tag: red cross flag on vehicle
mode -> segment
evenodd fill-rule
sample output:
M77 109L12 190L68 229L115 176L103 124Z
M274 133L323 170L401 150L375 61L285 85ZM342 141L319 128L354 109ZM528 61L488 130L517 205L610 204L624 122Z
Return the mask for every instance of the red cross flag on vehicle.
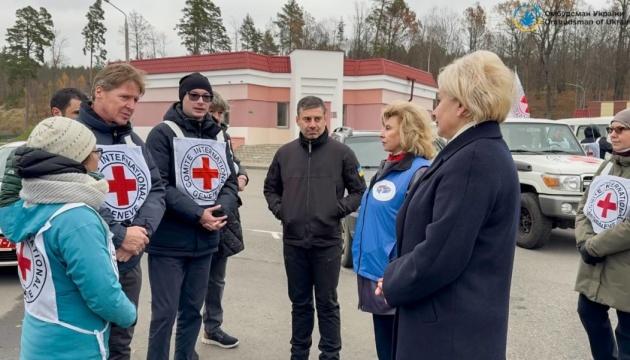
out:
M140 147L135 145L119 144L121 145L98 145L104 150L99 163L99 170L104 175L108 182L109 188L109 192L106 197L105 204L110 210L115 220L120 222L134 219L138 210L143 204L147 197L151 189L150 174L149 169Z
M176 188L188 195L198 204L203 206L208 205L213 205L216 201L221 189L231 173L226 154L226 143L208 139L188 138L178 138L173 138L176 178Z
M521 82L516 71L514 71L515 81L515 95L510 112L508 115L509 118L529 118L530 116L527 99L524 92Z

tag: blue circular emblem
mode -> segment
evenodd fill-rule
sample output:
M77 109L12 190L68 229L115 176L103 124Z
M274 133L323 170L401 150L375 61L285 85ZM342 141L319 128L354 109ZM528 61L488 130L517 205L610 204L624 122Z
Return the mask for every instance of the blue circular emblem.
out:
M540 6L534 3L527 4L522 4L516 7L515 11L514 9L512 20L514 25L520 30L524 32L532 32L536 30L543 22L543 17L544 13Z

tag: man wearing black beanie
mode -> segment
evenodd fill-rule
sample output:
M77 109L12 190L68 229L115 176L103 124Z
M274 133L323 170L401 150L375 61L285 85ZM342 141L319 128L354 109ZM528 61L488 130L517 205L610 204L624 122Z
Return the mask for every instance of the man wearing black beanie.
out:
M196 359L195 348L202 320L200 312L204 301L212 258L219 246L219 231L226 223L226 218L236 210L232 209L238 201L238 186L232 157L220 135L221 129L208 113L213 97L211 85L206 77L198 73L192 73L182 78L179 83L179 102L174 103L164 116L164 122L153 128L147 139L147 146L155 161L166 184L166 213L147 249L152 298L152 312L147 359L154 360L168 359L172 327L177 318L177 330L175 344L175 359Z

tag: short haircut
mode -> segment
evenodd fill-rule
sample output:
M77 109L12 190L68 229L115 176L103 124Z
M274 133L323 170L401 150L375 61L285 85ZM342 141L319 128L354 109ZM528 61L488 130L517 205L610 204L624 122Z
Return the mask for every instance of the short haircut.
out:
M54 93L50 101L50 108L56 108L63 112L67 109L72 99L76 99L82 102L87 102L88 98L83 92L78 89L74 88L62 88Z
M490 120L501 123L505 120L511 108L512 102L515 96L514 73L508 69L497 55L491 51L479 50L457 59L443 69L438 76L438 87L448 95L456 99L468 112L468 119L477 123Z
M326 108L324 103L322 99L318 97L314 96L307 96L299 100L297 107L297 113L300 114L303 110L307 110L320 107L321 108L322 108L324 115L326 112Z
M145 90L144 76L144 72L126 63L117 63L113 64L110 64L97 73L94 79L92 89L92 96L94 96L96 88L100 86L106 91L110 91L119 87L129 81L134 82L138 87L140 91L140 94L144 94Z
M422 156L427 159L432 159L435 155L436 151L433 144L434 136L428 111L412 103L403 101L397 101L385 107L383 114L383 121L393 117L397 118L399 123L399 132L402 150L407 153L411 153L418 156Z
M210 105L210 111L213 112L228 112L230 107L227 101L217 92L213 90L212 93L213 97L212 101Z

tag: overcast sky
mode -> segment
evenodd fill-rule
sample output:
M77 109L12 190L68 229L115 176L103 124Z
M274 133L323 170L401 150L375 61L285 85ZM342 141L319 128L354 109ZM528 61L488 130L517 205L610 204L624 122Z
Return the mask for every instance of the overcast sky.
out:
M0 13L0 47L5 46L6 29L14 25L16 10L29 5L37 9L43 6L51 13L55 28L59 33L59 37L67 39L64 54L69 65L89 65L89 60L82 54L83 42L81 31L87 22L85 15L93 0L1 0L3 9ZM175 25L182 16L185 0L110 0L117 6L128 13L134 10L138 12L160 32L165 33L168 41L167 56L186 55L186 50L180 45L180 41L174 29ZM258 29L264 29L275 17L287 0L217 0L213 1L221 8L224 24L231 38L235 27L239 26L247 13L251 14ZM373 1L363 0L298 0L299 4L318 20L343 17L346 24L346 33L350 35L352 20L355 9L355 3L362 4L368 9ZM106 46L109 60L124 59L124 37L119 31L124 22L123 15L107 3L102 3L105 12ZM433 7L445 7L456 13L461 14L465 8L474 4L475 0L407 0L408 5L422 18ZM599 10L611 0L585 0L588 4ZM488 11L497 4L499 0L479 0L480 4Z

